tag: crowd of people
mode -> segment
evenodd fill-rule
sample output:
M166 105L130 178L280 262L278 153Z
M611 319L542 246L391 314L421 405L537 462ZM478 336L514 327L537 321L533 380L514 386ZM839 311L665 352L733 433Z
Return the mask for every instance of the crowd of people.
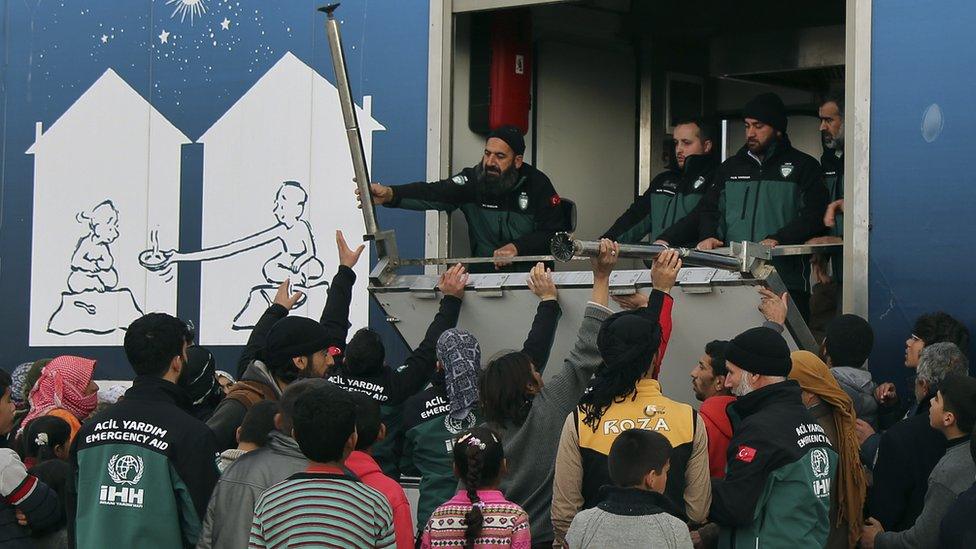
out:
M0 435L0 546L7 547L507 547L804 547L923 548L976 546L976 439L976 379L969 376L969 332L962 323L941 311L920 316L906 342L905 365L913 374L914 392L898 392L896 380L878 379L865 365L875 343L871 325L857 315L821 315L819 352L791 351L783 335L788 306L795 305L815 322L836 297L840 256L827 255L807 264L790 257L774 262L791 292L778 295L760 286L757 306L767 321L724 342L703 335L701 357L687 368L697 404L675 400L658 380L674 328L671 297L681 264L678 252L666 249L652 261L650 292L611 298L610 281L623 242L649 241L711 249L737 239L768 245L841 242L843 96L829 97L819 108L826 149L821 165L789 144L783 101L767 93L745 105L746 146L721 166L712 156L714 134L702 120L681 122L675 128L675 164L607 231L592 262L593 286L572 348L552 348L562 313L559 292L545 263L526 265L528 288L540 299L521 348L484 358L477 334L457 327L470 275L460 263L439 275L440 305L422 340L401 365L390 365L381 335L367 327L350 334L350 305L363 246L352 249L337 231L338 266L319 320L290 314L303 297L285 281L251 333L233 373L219 370L212 352L195 344L193 325L166 313L148 313L127 326L123 348L135 378L129 388L94 383L96 361L67 354L0 371ZM475 255L494 256L497 269L522 268L510 258L538 252L565 221L559 196L545 175L522 161L525 140L514 128L499 128L488 138L482 163L442 182L370 187L374 203L414 209L461 209L468 218ZM399 481L404 477L420 477L418 502L413 506Z
M758 307L767 320L727 341L708 341L688 374L700 406L671 399L658 380L672 331L673 290L681 264L677 251L664 251L653 261L647 299L612 313L609 280L621 245L604 238L592 263L594 284L572 349L551 349L562 310L550 270L540 263L528 274L528 286L540 300L522 348L483 360L477 335L456 327L469 274L458 264L440 276L441 305L422 341L398 369L386 364L382 340L368 328L349 336L349 306L362 247L352 251L337 232L339 266L319 321L288 314L299 298L286 281L250 337L235 375L218 371L212 353L194 344L193 326L165 313L149 313L130 324L123 345L136 379L124 393L94 383L95 361L68 355L1 372L0 426L9 447L0 450L0 543L5 547L85 547L132 546L220 548L308 546L339 547L788 547L970 547L976 538L976 525L969 518L976 505L976 445L971 437L976 419L976 379L968 376L968 330L944 312L922 315L906 345L906 366L915 370L914 395L901 395L890 382L875 383L864 365L873 346L871 325L853 314L830 321L819 353L790 350L783 333L788 299L761 288ZM399 481L402 474L420 476L419 503L413 507Z

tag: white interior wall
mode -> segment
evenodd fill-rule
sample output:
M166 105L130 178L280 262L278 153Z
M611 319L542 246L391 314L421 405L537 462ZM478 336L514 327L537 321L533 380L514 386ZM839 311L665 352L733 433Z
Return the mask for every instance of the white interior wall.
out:
M537 158L537 166L549 176L559 194L575 201L578 209L577 234L586 239L598 237L632 201L636 166L636 69L632 52L546 40L538 46Z

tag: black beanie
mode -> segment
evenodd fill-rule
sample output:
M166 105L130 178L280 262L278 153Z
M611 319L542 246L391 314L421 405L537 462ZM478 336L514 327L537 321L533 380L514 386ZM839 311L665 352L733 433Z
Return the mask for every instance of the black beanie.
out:
M211 352L205 348L196 345L192 345L187 348L187 355L188 359L180 378L180 384L184 386L191 400L195 404L202 401L210 394L216 392L219 387L217 383L215 360Z
M271 361L283 360L301 356L307 356L327 348L330 343L328 331L318 322L308 318L297 316L288 316L277 321L271 328L267 336L264 356Z
M612 368L633 365L637 365L648 369L660 345L661 335L661 328L659 323L646 317L642 310L620 312L610 316L604 321L598 334L597 346L603 360L607 367Z
M787 377L791 369L792 363L789 349L785 341L780 334L769 328L763 327L757 327L748 330L738 335L729 342L726 352L726 361L731 363L746 371L754 374Z
M492 138L496 138L500 139L510 146L515 155L523 155L525 150L525 142L521 130L513 126L502 126L495 129L488 135L488 139Z
M854 314L844 314L830 321L827 326L824 342L826 353L830 360L832 366L860 367L868 358L872 350L874 341L874 334L870 324L864 319Z
M787 118L783 101L776 93L768 92L756 96L747 103L743 110L743 117L755 119L770 125L775 129L780 131L786 134L787 128Z

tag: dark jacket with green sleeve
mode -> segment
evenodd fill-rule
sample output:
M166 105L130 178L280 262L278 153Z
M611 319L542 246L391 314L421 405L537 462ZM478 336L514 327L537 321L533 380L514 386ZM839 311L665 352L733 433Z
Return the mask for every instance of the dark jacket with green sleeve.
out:
M718 165L713 155L694 155L687 157L684 169L672 168L656 176L648 189L612 225L602 236L618 242L631 244L639 242L649 234L652 240L663 239L673 246L694 246L699 242L697 216L689 216L712 185L714 172Z
M744 145L734 156L726 160L716 172L714 185L702 200L700 208L699 241L712 237L727 243L745 241L758 242L767 238L774 239L781 245L800 244L824 232L823 217L826 209L828 196L819 164L814 158L792 147L785 135L770 147L762 161L753 156ZM802 260L795 257L777 258L773 263L790 290L806 291L802 274Z
M196 544L210 496L217 482L216 445L213 433L207 426L187 413L189 400L182 388L166 380L150 376L138 376L120 401L85 423L79 431L69 456L74 470L73 489L69 492L69 531L76 547L143 547L148 543L159 548L191 547Z
M436 342L443 332L456 326L462 302L459 298L445 294L440 303L440 308L428 328L423 340L399 368L393 369L385 365L377 371L367 372L351 372L341 364L327 377L328 381L346 390L363 393L378 402L381 407L381 418L387 429L387 437L373 445L371 453L386 474L395 479L399 477L399 452L395 444L401 430L403 402L422 390L434 372L436 363Z
M560 199L548 177L544 173L527 163L523 163L515 187L500 197L486 196L477 188L475 168L466 168L451 178L429 183L423 182L393 186L393 200L386 206L417 210L438 210L450 212L460 208L467 222L472 257L491 257L496 249L511 243L515 244L520 255L549 255L550 241L555 232L568 230Z
M823 429L802 403L801 390L797 382L790 380L762 387L729 404L728 411L733 427L733 435L728 447L726 475L724 479L713 479L710 519L721 526L720 547L822 547L826 544L830 527L829 513L831 488L834 484L839 459Z

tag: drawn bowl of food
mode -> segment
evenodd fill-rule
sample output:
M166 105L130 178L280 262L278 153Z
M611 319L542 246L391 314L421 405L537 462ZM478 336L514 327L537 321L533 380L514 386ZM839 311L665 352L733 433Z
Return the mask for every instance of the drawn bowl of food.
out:
M150 237L152 247L140 253L138 257L139 263L148 270L153 271L158 271L164 269L171 263L173 258L177 253L172 250L160 250L158 239L158 233L152 230Z

